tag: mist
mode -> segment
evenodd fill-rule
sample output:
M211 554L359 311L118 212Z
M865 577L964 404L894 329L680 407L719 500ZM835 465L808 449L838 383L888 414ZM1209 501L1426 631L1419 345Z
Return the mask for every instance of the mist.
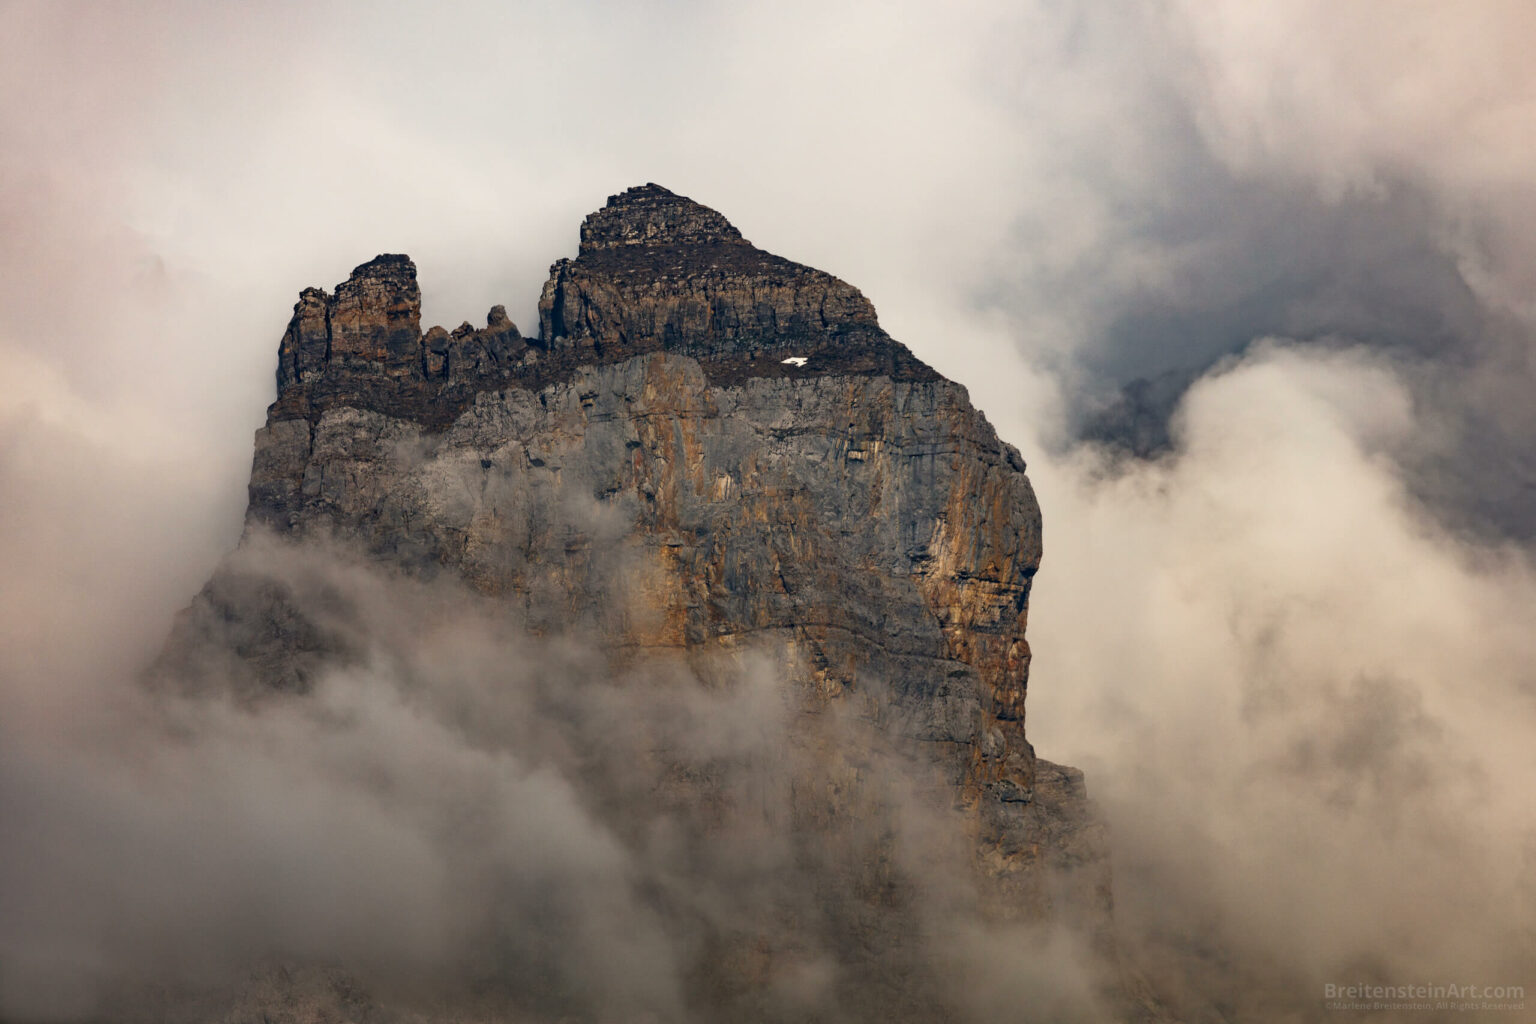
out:
M1293 344L1269 343L1195 385L1180 408L1172 453L1153 463L1107 463L1103 452L1079 452L1057 483L1058 516L1075 522L1052 537L1051 556L1084 576L1070 583L1042 574L1032 628L1051 643L1039 656L1056 670L1035 685L1030 712L1053 752L1085 767L1114 827L1119 915L1152 958L1196 953L1208 975L1169 999L1194 1017L1220 1012L1237 1019L1311 1019L1329 982L1410 977L1521 977L1531 961L1533 818L1525 785L1533 769L1529 709L1536 690L1527 624L1536 584L1527 550L1466 543L1423 513L1388 455L1416 428L1406 387L1380 357L1356 349L1318 357Z
M0 224L0 809L0 1016L78 1018L92 1009L76 982L180 963L187 978L226 973L275 946L448 980L499 915L480 912L488 863L529 864L525 884L562 895L548 954L618 965L608 981L563 984L667 1018L680 1003L675 955L696 936L637 896L667 878L573 782L590 767L514 724L519 709L545 722L550 679L575 680L597 714L640 713L584 654L505 635L493 612L457 596L359 584L343 559L332 582L384 601L365 615L371 637L418 597L445 611L436 639L328 680L313 703L250 717L213 701L165 710L135 688L181 609L239 537L252 434L273 391L274 350L294 296L381 252L410 252L420 267L427 321L453 325L501 302L526 332L548 263L574 250L579 219L620 188L652 180L722 211L758 246L839 275L869 295L889 333L955 380L1024 453L1045 515L1045 561L1034 592L1029 737L1043 756L1083 767L1111 828L1122 951L1175 1011L1192 1019L1319 1019L1325 983L1530 985L1536 956L1536 821L1521 786L1535 775L1533 366L1536 74L1524 54L1536 17L1526 4L1295 4L1262 8L1242 3L793 5L771 11L686 4L415 7L8 4L0 9ZM773 666L759 666L689 715L764 724L767 737L731 734L764 793L742 835L774 822L773 789L795 771L770 761L791 712L772 705ZM1069 936L1026 936L1018 946L1056 971L977 967L1091 1017L1093 966ZM512 659L542 672L487 694L476 666ZM518 808L546 839L507 821L455 821L468 803ZM838 984L812 951L797 990L813 1004ZM962 919L963 893L926 918L930 936ZM1021 994L976 985L978 1020ZM405 680L427 676L433 704L414 707ZM922 800L894 799L903 821L927 821Z
M219 571L214 588L281 587L291 608L325 634L336 655L303 695L245 692L217 655L231 648L231 637L178 630L169 649L192 657L158 661L142 685L121 678L47 740L67 751L6 747L0 797L9 837L2 864L11 890L0 948L0 980L8 1019L195 1020L206 1006L257 1016L293 997L272 976L314 986L312 1013L366 998L353 1012L409 1019L447 1009L456 1019L871 1020L923 1000L987 1011L1023 998L1079 1020L1096 1016L1108 970L1072 928L985 923L969 884L961 818L920 752L874 718L869 696L819 712L791 680L810 678L783 650L687 659L677 654L612 660L579 631L536 638L514 610L455 581L412 579L317 538L295 543L253 533ZM894 932L870 928L869 893L900 923ZM767 980L760 994L743 989L740 972ZM906 982L894 990L885 973L899 962Z

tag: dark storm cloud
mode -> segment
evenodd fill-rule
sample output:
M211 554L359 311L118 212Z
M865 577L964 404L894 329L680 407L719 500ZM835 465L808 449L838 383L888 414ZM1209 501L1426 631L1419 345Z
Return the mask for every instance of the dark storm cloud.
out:
M1005 312L1030 358L1063 379L1068 432L1057 443L1088 436L1146 455L1169 447L1168 424L1183 390L1215 365L1265 337L1283 337L1322 347L1366 346L1398 361L1435 433L1422 450L1401 453L1416 492L1457 528L1526 537L1536 530L1536 483L1524 454L1534 440L1524 395L1532 389L1529 240L1536 227L1525 178L1532 148L1515 125L1531 112L1536 86L1507 41L1531 27L1531 14L1518 5L1490 4L1465 17L1443 4L1418 4L1403 18L1382 5L1358 4L1345 19L1309 3L1257 10L1237 5L1150 4L1017 16L1016 27L1048 38L1044 65L1003 55L987 77L994 95L1017 113L1041 148L1020 158L1035 194L1012 213L1014 244L974 294L984 307Z
M1399 454L1418 495L1455 527L1528 538L1536 529L1536 478L1528 454L1536 440L1526 395L1536 388L1530 360L1534 336L1528 323L1483 300L1468 282L1461 256L1448 245L1445 208L1425 187L1398 182L1332 199L1290 182L1240 180L1191 139L1179 162L1177 202L1138 220L1117 243L1168 254L1157 282L1117 293L1093 276L1052 283L1060 294L1081 295L1094 313L1080 340L1064 357L1076 383L1069 411L1079 436L1150 456L1169 448L1171 419L1185 389L1225 359L1243 354L1257 339L1283 337L1323 349L1363 346L1393 360L1412 387L1428 431ZM1004 303L1036 300L1027 290Z
M1327 342L1341 339L1459 363L1473 356L1487 317L1456 265L1434 236L1436 221L1425 197L1406 187L1387 189L1384 194L1324 202L1306 191L1235 181L1211 163L1202 175L1181 176L1183 206L1143 229L1148 244L1181 253L1181 269L1161 292L1128 295L1080 357L1091 372L1115 381L1152 376L1173 369L1206 370L1221 358L1241 351L1256 338L1278 336Z

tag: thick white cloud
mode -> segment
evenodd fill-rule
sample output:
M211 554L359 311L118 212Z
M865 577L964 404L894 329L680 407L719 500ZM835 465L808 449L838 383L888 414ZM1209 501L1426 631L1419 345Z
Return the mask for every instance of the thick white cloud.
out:
M1536 646L1524 624L1536 598L1536 571L1527 552L1467 546L1417 510L1386 453L1416 429L1408 394L1389 366L1361 351L1320 356L1292 347L1270 346L1200 383L1185 399L1177 452L1160 460L1099 471L1090 455L1035 466L1036 485L1056 500L1032 616L1036 650L1030 733L1058 754L1085 765L1116 826L1125 923L1201 948L1209 969L1230 975L1205 993L1237 1000L1244 1016L1265 1016L1284 1006L1315 1013L1319 987L1353 970L1382 979L1458 975L1518 984L1531 951L1523 920L1536 899L1529 873L1536 823L1523 783L1536 769L1529 714L1536 699Z

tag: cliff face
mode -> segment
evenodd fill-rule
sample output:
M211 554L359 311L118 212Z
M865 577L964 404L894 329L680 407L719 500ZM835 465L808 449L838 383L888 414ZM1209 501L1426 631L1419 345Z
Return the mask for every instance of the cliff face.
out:
M583 224L578 257L556 262L540 301L540 334L525 339L497 306L484 328L422 329L414 264L404 256L379 256L334 290L304 290L279 348L278 397L255 441L247 535L338 544L413 578L455 577L514 616L534 636L580 636L617 665L664 657L695 667L699 678L750 652L770 657L805 726L796 742L818 750L796 778L847 773L851 757L813 723L846 711L914 763L965 842L981 914L993 920L1045 921L1067 915L1105 942L1108 913L1107 867L1078 772L1037 760L1025 735L1028 595L1041 557L1041 515L1018 451L1002 442L959 385L939 376L881 330L872 305L848 283L753 248L720 214L651 184L614 197ZM277 690L305 692L358 652L301 608L284 581L263 578L247 562L221 570L180 621L160 674L189 678L221 648L220 671L248 701ZM798 786L803 830L832 834L865 806L856 784ZM853 898L874 935L901 909L888 895ZM866 941L872 963L900 942Z

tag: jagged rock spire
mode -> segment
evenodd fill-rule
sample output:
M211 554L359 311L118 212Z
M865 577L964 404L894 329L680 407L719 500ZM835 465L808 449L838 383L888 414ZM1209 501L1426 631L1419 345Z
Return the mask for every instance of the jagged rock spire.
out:
M383 254L355 268L347 280L337 286L334 295L317 288L304 289L279 347L278 390L280 397L295 385L327 381L334 385L352 379L416 382L505 375L527 345L501 305L491 308L485 328L477 330L467 323L450 333L439 326L421 333L421 296L414 262L403 254Z
M338 286L330 314L331 334L331 360L380 369L388 376L415 376L420 370L421 300L415 265L407 255L384 254L356 268L347 281Z
M334 296L317 287L304 289L280 346L278 377L279 393L296 383L318 380L328 369L376 373L391 377L414 376L420 372L420 293L414 264L407 255L383 254L355 269L346 281L337 286Z

